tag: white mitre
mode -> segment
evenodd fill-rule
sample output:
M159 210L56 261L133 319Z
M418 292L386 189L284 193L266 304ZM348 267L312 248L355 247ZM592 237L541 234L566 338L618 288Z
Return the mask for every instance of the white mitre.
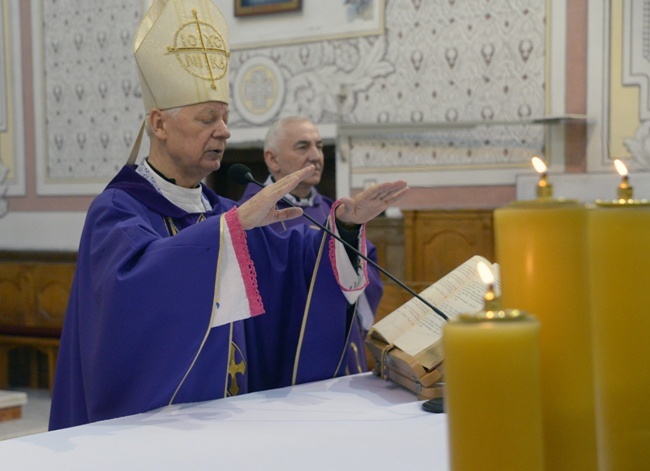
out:
M143 18L137 31L134 43L134 52L146 114L156 108L161 110L210 101L229 103L228 63L230 55L228 43L228 26L220 10L209 0L155 0ZM142 135L142 128L128 163L133 163L137 155Z
M230 54L228 46L228 27L220 10L209 0L157 0L151 6L141 22L135 37L134 50L146 113L155 108L164 109L211 101L229 102L228 62Z

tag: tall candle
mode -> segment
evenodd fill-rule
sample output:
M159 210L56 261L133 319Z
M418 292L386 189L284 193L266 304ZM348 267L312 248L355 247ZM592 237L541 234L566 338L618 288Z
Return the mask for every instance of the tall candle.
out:
M591 327L588 303L586 233L587 209L576 202L550 198L539 198L538 200L517 202L495 211L496 258L501 268L501 285L503 302L535 314L541 325L541 341L540 345L545 461L548 471L592 471L597 468Z
M447 412L451 470L457 471L539 471L543 470L542 429L539 363L539 324L535 318L520 311L509 310L505 311L483 311L476 315L461 315L444 326L443 340L445 353L445 408Z
M629 203L624 199L619 203L601 204L588 212L588 240L590 259L590 296L593 315L596 405L599 463L601 471L636 471L650 467L650 369L650 203Z

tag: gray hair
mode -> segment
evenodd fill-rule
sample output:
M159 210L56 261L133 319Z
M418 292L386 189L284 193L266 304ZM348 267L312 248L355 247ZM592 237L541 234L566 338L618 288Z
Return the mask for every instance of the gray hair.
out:
M272 124L266 134L263 151L265 152L269 150L275 153L279 153L279 142L286 136L286 127L291 124L303 122L312 122L310 119L304 116L289 116L281 119Z
M152 136L153 130L152 132L149 116L148 114L144 121L145 129L146 134L150 137ZM168 113L171 117L175 117L178 113L182 107L177 107L173 108L170 108L162 111Z

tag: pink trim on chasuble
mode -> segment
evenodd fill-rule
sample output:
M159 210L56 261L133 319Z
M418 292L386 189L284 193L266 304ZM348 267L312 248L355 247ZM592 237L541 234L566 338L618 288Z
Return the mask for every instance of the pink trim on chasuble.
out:
M336 249L335 247L336 239L330 236L329 245L329 257L338 284L344 292L351 292L366 288L369 283L367 268L367 263L360 257L362 264L364 275L365 284L361 287L353 288L348 288L342 285L339 274L336 261ZM328 223L331 229L335 234L340 235L336 227L335 218L335 209L342 203L341 199L334 201L331 207ZM361 243L360 248L360 252L365 256L367 256L366 236L366 227L363 223L359 234Z
M251 316L257 316L265 312L261 296L258 289L256 271L248 249L246 238L246 234L242 227L237 211L237 207L234 207L225 213L225 220L231 235L234 250L238 263L244 284L251 311Z

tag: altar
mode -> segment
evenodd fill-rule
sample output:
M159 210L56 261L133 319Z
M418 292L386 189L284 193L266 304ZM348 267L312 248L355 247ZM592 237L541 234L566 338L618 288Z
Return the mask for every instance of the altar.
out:
M299 470L374 470L426 469L436 471L448 471L446 415L425 412L414 393L366 373L318 382L201 403L170 406L142 414L8 440L0 443L0 463L4 469L21 470L43 469L52 470L178 469Z

